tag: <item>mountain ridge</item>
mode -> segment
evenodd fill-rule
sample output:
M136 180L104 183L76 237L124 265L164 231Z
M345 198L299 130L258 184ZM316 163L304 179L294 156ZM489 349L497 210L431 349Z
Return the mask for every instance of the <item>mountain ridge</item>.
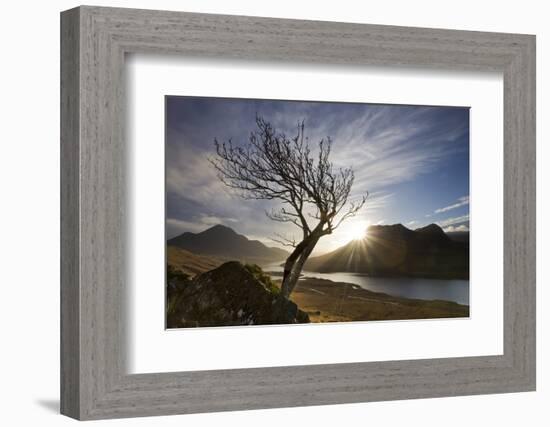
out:
M174 246L201 255L218 256L242 260L257 261L277 261L285 259L289 253L279 248L269 247L257 240L250 240L246 236L239 234L231 228L220 224L217 224L199 233L185 232L167 241L167 246Z
M467 279L469 275L469 244L465 241L457 241L448 236L438 225L433 224L414 230L409 229L401 224L377 225L369 227L365 238L352 241L335 250L320 256L310 258L303 267L309 271L325 273L338 272L352 272L368 274L375 276L398 276L455 279Z

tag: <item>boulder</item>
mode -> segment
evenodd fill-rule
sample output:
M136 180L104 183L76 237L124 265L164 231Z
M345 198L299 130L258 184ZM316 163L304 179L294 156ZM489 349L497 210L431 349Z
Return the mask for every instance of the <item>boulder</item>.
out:
M191 280L186 282L184 286L176 286L178 290L169 302L168 327L175 328L179 327L255 325L309 323L309 316L299 309L295 303L271 291L243 265L237 261L228 262L213 270L203 273Z

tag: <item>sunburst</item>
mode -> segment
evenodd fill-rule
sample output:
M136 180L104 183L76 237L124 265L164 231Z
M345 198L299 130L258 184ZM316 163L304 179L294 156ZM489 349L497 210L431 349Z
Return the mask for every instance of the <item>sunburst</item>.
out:
M346 241L361 240L367 237L367 232L369 223L365 221L360 221L362 222L357 222L351 223L346 227L345 231Z

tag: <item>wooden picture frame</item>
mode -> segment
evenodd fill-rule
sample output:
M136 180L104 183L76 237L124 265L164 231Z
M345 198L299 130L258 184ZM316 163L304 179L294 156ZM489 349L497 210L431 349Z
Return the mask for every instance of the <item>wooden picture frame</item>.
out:
M292 20L83 6L61 13L61 412L78 420L191 413L495 393L535 390L535 36L527 35ZM356 65L412 66L454 70L486 70L504 73L504 331L502 355L489 356L169 373L127 374L125 368L125 219L124 58L127 53L164 53L182 55Z

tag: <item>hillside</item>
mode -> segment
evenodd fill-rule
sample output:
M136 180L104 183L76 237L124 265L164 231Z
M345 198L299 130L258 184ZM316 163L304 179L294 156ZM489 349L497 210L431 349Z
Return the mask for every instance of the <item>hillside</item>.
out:
M269 247L256 240L250 240L246 237L237 233L231 228L221 225L216 225L208 229L199 233L186 232L178 236L168 240L167 245L177 247L192 252L193 254L213 256L228 259L252 262L272 262L284 260L288 255L287 251L277 248Z
M454 241L463 242L469 244L470 235L468 231L457 231L455 232L448 232L446 233L449 238Z
M189 275L191 277L218 267L226 261L222 258L218 258L209 256L196 255L184 249L173 246L167 246L167 264L177 270Z
M370 226L364 239L352 241L342 247L321 256L310 258L305 265L305 270L321 272L354 272L368 274L375 276L398 276L453 279L469 279L469 245L465 242L455 241L448 237L438 225L432 224L412 231L401 224Z

